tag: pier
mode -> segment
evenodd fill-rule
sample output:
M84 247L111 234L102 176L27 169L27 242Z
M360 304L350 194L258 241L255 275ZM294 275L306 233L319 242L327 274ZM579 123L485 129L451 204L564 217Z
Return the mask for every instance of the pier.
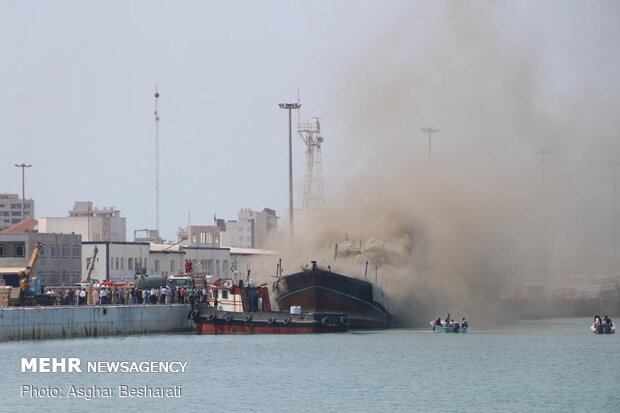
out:
M172 304L170 305L114 305L92 306L57 306L35 307L14 307L0 308L0 342L12 340L30 340L64 338L92 337L177 332L188 332L194 329L193 321L187 317L192 307L188 304Z

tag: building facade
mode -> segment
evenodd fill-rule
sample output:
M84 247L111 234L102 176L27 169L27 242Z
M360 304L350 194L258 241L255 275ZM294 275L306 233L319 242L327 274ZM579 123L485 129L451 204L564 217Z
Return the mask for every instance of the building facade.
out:
M81 236L77 234L53 234L34 232L24 232L20 233L0 233L0 273L3 273L7 285L17 286L19 270L24 269L28 264L37 241L42 244L42 248L33 270L32 276L39 276L44 286L72 285L80 280L82 268L82 259Z
M105 280L130 282L135 279L134 275L139 268L146 268L148 271L150 263L150 243L123 242L105 241L106 242L87 241L82 243L82 265L85 275L88 270L90 263L94 260L94 265L91 274L91 279L95 279L101 281ZM146 272L149 274L153 274L153 272ZM94 249L97 249L96 255Z
M223 246L246 248L266 248L271 240L273 235L277 232L278 218L274 210L266 208L261 211L253 211L249 209L241 209L238 213L238 219L227 221L225 231L221 233L221 241Z
M24 207L24 219L34 218L34 200L30 199L23 200L16 194L0 194L0 230L11 226L22 221L22 202Z
M122 217L120 211L113 207L100 209L96 207L93 209L93 203L89 201L87 202L75 202L73 209L68 212L68 217L45 217L39 219L39 231L49 233L73 233L82 235L83 241L101 241L122 242L126 242L126 218Z

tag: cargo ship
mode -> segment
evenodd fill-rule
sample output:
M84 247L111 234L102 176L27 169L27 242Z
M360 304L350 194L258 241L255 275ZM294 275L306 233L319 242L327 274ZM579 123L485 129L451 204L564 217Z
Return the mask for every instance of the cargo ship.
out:
M326 312L347 313L350 329L385 329L391 326L392 317L388 310L386 301L382 290L374 284L368 281L332 272L331 268L323 269L318 267L316 261L312 261L312 266L290 275L279 276L273 285L275 300L279 308L289 308L293 306L300 306L304 309L311 312Z
M208 289L207 302L201 303L195 303L189 317L193 319L198 333L203 334L228 334L235 333L250 334L254 333L263 334L296 334L344 332L348 330L349 320L346 313L332 312L302 312L300 306L294 306L287 312L283 311L279 312L271 310L268 290L265 285L256 286L251 279L247 284L241 280L237 281L217 279Z

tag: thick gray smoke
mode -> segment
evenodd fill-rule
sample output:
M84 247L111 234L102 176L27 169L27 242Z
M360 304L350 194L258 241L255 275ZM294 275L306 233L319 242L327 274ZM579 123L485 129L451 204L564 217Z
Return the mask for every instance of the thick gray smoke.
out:
M620 7L614 2L598 2L594 8L585 3L515 2L498 6L496 2L455 2L435 3L421 2L404 10L401 18L388 31L370 40L365 51L348 64L345 77L334 87L329 117L339 145L325 146L324 154L336 147L343 149L325 161L338 164L342 180L329 180L334 196L327 209L297 217L296 241L284 251L285 272L295 271L313 258L339 272L364 277L364 261L369 260L368 278L384 286L394 312L402 324L420 324L446 312L489 321L504 316L497 297L506 284L542 283L542 157L534 153L543 148L553 151L545 159L545 218L548 277L555 280L574 275L610 274L612 264L611 193L612 160L620 156L618 86L615 76L619 72ZM362 248L362 256L347 263L333 260L333 246L346 240ZM433 137L432 157L429 161L427 136L420 131L422 127L441 128Z

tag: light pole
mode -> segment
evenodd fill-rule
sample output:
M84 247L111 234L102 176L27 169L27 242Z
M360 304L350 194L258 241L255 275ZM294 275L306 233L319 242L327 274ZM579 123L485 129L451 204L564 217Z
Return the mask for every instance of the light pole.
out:
M22 163L20 164L15 164L16 167L22 168L22 192L21 213L21 219L23 222L25 214L24 212L25 194L25 168L29 168L33 165Z
M616 167L620 166L620 162L611 162L612 170L612 199L613 235L613 254L612 273L612 277L615 277L617 274L617 225L616 202Z
M299 103L280 103L279 106L282 109L288 110L289 130L289 228L290 240L292 241L294 232L293 227L293 194L292 171L292 124L291 111L294 109L299 109L302 105Z
M549 150L543 149L535 152L538 156L539 154L542 158L542 173L541 177L542 179L541 192L542 208L541 212L542 230L542 261L541 259L543 270L543 284L547 284L547 274L546 251L546 226L545 211L546 207L545 196L545 157L552 152Z
M421 132L428 133L428 140L429 144L428 157L429 168L430 170L431 154L431 142L432 134L437 132L441 129L434 129L430 127L426 128L420 128Z

